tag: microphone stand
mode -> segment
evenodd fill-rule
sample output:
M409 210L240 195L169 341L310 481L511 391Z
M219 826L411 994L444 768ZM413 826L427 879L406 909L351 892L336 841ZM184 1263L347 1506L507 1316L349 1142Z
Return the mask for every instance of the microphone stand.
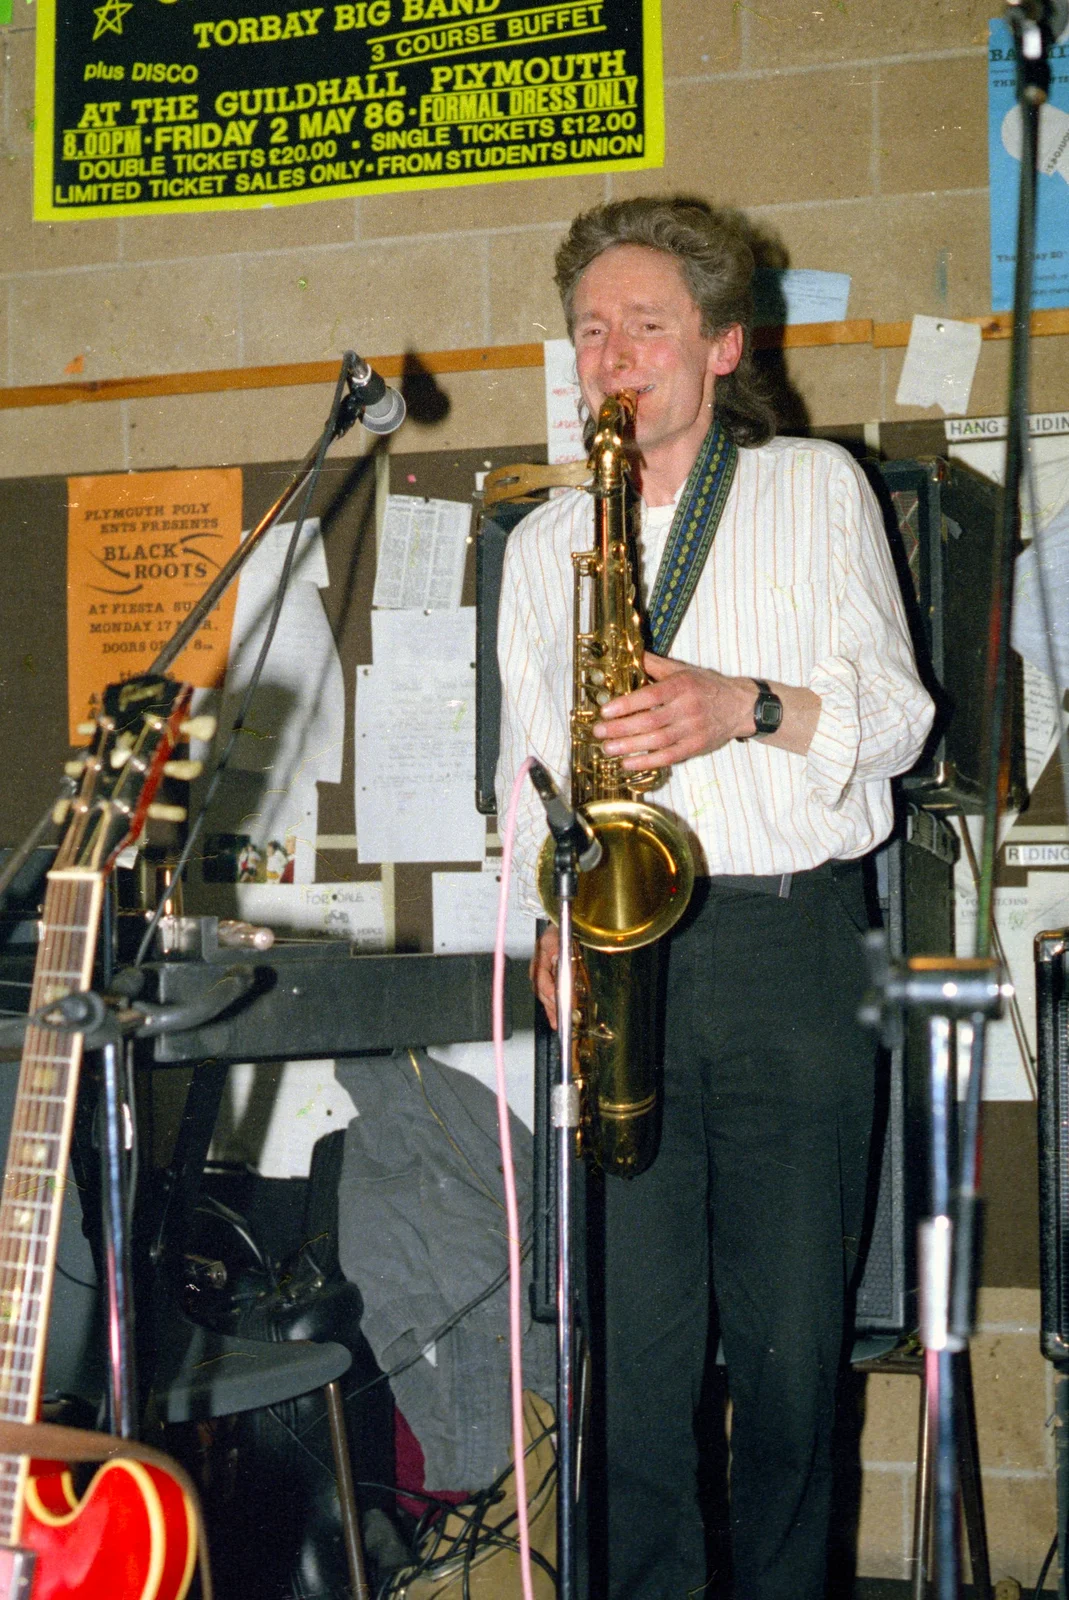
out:
M954 1356L967 1347L968 1331L957 1328L953 1292L962 1260L970 1271L955 1213L952 1173L955 1127L954 1027L972 1031L973 1061L968 1093L973 1093L977 1057L982 1061L986 1022L1002 1014L1004 1000L1012 992L998 963L989 959L924 956L896 962L889 959L885 933L875 932L866 938L872 988L859 1014L860 1020L881 1028L884 1045L893 1047L904 1039L904 1013L921 1014L928 1021L930 1118L928 1160L928 1214L918 1225L917 1253L920 1339L925 1353L925 1392L933 1466L933 1519L931 1544L934 1574L933 1600L958 1600L960 1593L960 1556L958 1544L958 1455L955 1431Z
M320 466L330 444L347 433L360 417L366 403L353 377L363 365L355 352L348 351L344 354L327 423L322 435L306 456L283 491L219 572L170 639L154 659L152 670L158 672L167 671L202 625L247 560L284 511Z
M559 1600L572 1600L576 1592L577 1453L575 1273L574 1269L573 1172L576 1133L580 1125L580 1096L573 1072L575 993L572 957L572 913L580 872L592 870L601 860L602 848L584 816L563 800L547 770L536 760L530 766L530 778L542 802L554 844L554 890L559 906L559 947L556 990L560 1077L550 1094L550 1126L556 1132L557 1180L557 1427L558 1431L557 1558Z
M557 970L557 1011L561 1077L551 1092L550 1121L557 1135L557 1413L558 1438L557 1555L559 1600L574 1600L576 1576L576 1451L575 1370L576 1344L573 1247L573 1196L572 1171L575 1138L580 1120L579 1091L573 1079L574 974L571 956L572 908L578 881L577 853L574 837L556 838L553 885L558 898L560 946Z

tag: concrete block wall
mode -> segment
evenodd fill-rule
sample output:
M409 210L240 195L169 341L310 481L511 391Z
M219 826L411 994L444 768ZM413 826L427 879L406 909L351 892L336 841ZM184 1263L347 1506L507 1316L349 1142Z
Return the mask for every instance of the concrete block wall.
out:
M606 177L527 181L242 212L45 225L31 223L34 5L17 0L13 23L0 31L3 80L0 138L0 383L57 383L80 357L87 378L330 358L349 343L369 353L528 341L563 331L547 268L557 239L574 211L605 196L685 190L745 208L781 241L790 265L848 271L853 279L849 314L891 321L914 314L979 314L988 310L985 37L992 0L770 0L664 0L667 160L660 171ZM310 434L324 407L321 393L305 390L49 410L0 413L0 473L144 466L287 456ZM792 352L790 375L817 425L921 416L893 404L903 353L860 347ZM398 442L409 448L528 442L543 432L539 373L450 377L451 415L432 429L409 428ZM1003 407L1007 347L985 344L973 393L973 411L998 412ZM1035 397L1038 406L1057 405L1065 342L1048 338L1035 351Z
M1054 1374L1039 1350L1039 1296L1036 1290L1002 1288L981 1290L977 1334L971 1349L980 1455L993 1581L1012 1576L1031 1594L1056 1526L1054 1487ZM862 1479L859 1543L860 1572L901 1580L910 1576L918 1421L919 1381L906 1376L890 1375L866 1378L861 1443ZM1056 1589L1056 1564L1046 1583Z
M16 0L13 22L0 36L0 386L57 383L72 371L87 379L332 358L349 345L371 354L536 340L564 332L549 273L554 246L573 213L598 199L635 193L687 191L744 208L781 242L789 265L851 273L850 315L888 321L920 313L969 316L989 311L985 31L995 0L663 0L668 158L662 171L606 177L529 181L242 212L47 225L31 223L34 5ZM302 453L321 425L330 390L301 388L0 412L0 476L282 460ZM1036 1349L1037 1296L1029 1290L989 1290L975 1360L994 1570L1033 1584L1054 1524L1050 1376ZM916 1419L915 1384L896 1378L868 1382L860 1571L903 1577L907 1561ZM446 376L449 416L431 428L409 423L394 442L405 451L529 443L544 436L541 371L531 371ZM893 403L903 352L858 346L790 352L787 369L816 426L926 416ZM1034 406L1042 410L1067 404L1067 340L1050 337L1034 347ZM994 414L1004 409L1008 344L984 344L970 409Z

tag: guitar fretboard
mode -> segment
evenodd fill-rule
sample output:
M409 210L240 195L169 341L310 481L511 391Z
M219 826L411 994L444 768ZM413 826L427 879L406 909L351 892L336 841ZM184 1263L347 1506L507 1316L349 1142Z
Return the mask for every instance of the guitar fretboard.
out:
M82 1050L82 1035L33 1026L26 1033L0 1203L0 1419L16 1422L35 1421L40 1397L48 1314ZM50 873L30 1004L31 1014L90 984L103 890L103 874L75 869ZM17 1541L27 1458L0 1455L0 1545Z

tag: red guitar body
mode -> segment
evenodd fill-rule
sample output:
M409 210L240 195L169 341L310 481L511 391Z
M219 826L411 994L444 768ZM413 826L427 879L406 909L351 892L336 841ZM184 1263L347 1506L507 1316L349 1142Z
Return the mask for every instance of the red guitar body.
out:
M180 1485L165 1472L141 1462L114 1460L100 1467L82 1501L76 1501L68 1468L55 1462L31 1461L18 1543L38 1553L30 1600L162 1600L184 1600L196 1561L195 1527L191 1506Z

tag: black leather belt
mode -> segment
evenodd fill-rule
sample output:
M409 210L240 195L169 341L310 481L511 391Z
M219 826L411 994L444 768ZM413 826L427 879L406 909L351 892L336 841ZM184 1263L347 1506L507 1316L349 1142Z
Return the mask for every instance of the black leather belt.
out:
M709 875L704 880L711 887L737 892L763 894L785 899L790 896L793 880L798 878L831 877L858 871L862 866L861 860L854 859L845 861L831 860L812 868L793 873L766 875Z
M710 875L707 880L711 887L743 892L756 893L783 898L789 898L793 874L787 873L779 875Z

